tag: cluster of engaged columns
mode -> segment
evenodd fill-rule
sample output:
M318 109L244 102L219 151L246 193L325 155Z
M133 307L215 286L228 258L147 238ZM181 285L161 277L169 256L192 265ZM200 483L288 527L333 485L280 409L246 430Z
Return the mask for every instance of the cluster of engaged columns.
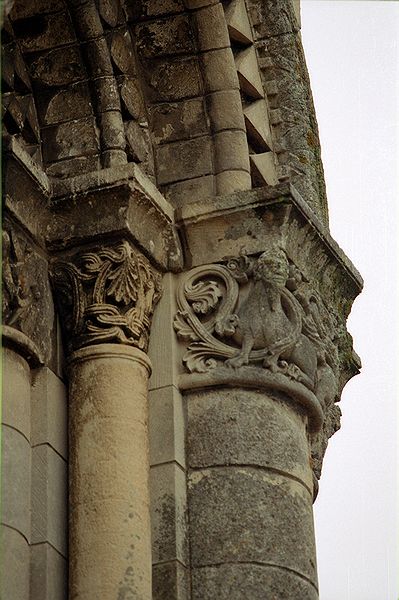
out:
M312 506L328 437L339 427L337 403L342 386L358 370L345 324L350 305L362 286L358 274L290 185L222 197L216 202L192 204L180 212L181 221L176 224L151 186L147 195L127 177L106 191L120 220L110 232L104 219L104 242L83 236L83 218L79 211L97 211L98 189L94 189L90 201L74 203L70 226L76 236L63 246L64 224L55 229L50 265L52 285L63 333L64 369L60 358L44 358L27 336L9 326L5 364L17 387L5 389L7 401L3 415L7 453L7 491L3 501L5 539L20 570L2 585L7 600L220 600L262 599L267 593L274 600L318 600L318 591ZM64 587L66 556L66 459L69 464L69 592ZM134 241L139 232L132 205L134 201L147 216L155 209L142 242ZM68 383L68 402L63 394L62 376ZM66 443L66 404L68 408L69 449ZM185 251L184 257L177 237L178 227Z

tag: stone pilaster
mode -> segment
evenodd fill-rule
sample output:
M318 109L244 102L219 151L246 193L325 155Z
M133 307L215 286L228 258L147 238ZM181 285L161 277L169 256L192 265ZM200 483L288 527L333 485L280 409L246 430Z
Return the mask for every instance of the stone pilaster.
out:
M68 356L70 469L69 474L70 598L88 600L97 598L128 597L143 600L151 599L151 541L150 536L148 418L147 379L152 368L146 354L152 314L161 292L160 277L145 258L126 239L112 244L72 252L55 262L53 269L53 282L63 327L64 343Z

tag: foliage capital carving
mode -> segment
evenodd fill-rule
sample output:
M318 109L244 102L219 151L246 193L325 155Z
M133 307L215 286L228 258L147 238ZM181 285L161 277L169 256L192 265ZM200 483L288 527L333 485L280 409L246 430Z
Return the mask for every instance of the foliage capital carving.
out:
M177 291L178 310L174 322L177 337L185 343L183 361L186 370L197 379L199 373L208 374L214 380L218 370L223 378L227 369L231 369L235 379L251 366L256 380L263 381L268 372L270 381L289 380L291 387L309 393L316 399L324 418L319 431L313 434L312 452L315 474L319 477L328 437L338 429L340 412L336 402L340 400L341 383L349 339L344 318L334 312L322 297L315 282L311 283L288 257L277 243L257 256L241 256L227 260L225 264L204 265L194 268L182 281Z
M52 272L52 280L61 319L67 352L70 352L84 346L101 343L120 343L134 346L144 351L147 351L151 319L154 308L161 295L161 284L160 275L154 271L147 260L126 241L76 253L71 258L54 262Z

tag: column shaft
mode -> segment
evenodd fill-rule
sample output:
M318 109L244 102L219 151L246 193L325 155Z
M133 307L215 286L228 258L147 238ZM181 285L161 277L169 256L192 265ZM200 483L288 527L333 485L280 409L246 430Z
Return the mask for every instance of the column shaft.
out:
M144 353L128 346L113 344L99 344L80 349L71 355L69 375L70 395L69 437L70 444L70 600L112 600L149 600L151 596L151 552L148 479L149 467L147 420L147 382L150 370L150 361Z
M310 465L310 453L306 433L307 417L303 409L281 393L240 389L220 389L191 392L186 395L188 420L189 508L193 600L239 600L243 598L279 600L316 600L318 596L312 506L312 473Z
M1 503L2 518L1 537L1 558L0 597L9 600L29 600L29 594L31 520L30 517L31 483L30 411L30 367L24 358L9 348L3 348L3 393L2 416L2 460Z

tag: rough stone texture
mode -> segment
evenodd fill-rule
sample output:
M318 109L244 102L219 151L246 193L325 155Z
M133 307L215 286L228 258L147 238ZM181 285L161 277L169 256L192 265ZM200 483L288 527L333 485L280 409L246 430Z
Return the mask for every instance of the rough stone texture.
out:
M166 561L177 560L184 565L188 565L188 547L186 515L186 473L175 463L151 466L150 477L152 557L153 564Z
M226 129L240 129L245 130L243 115L240 97L236 90L225 90L209 94L206 98L209 116L213 131L216 132Z
M98 135L94 119L91 118L87 119L78 120L52 127L47 128L43 131L44 145L45 150L43 159L47 162L69 158L72 158L76 156L96 154L99 149L99 144Z
M192 572L192 600L240 600L244 597L253 600L299 600L318 600L319 596L316 588L309 582L299 577L294 573L274 566L251 564L244 564L239 565L229 564L223 564L213 567L194 568ZM245 589L245 596L242 595Z
M48 543L35 544L31 548L31 597L35 600L67 600L67 561Z
M224 171L237 170L249 170L249 160L247 142L245 133L241 131L224 131L214 135L215 145L215 170L217 174Z
M215 178L212 174L203 176L171 184L163 188L165 196L170 202L175 207L178 209L189 203L212 197L214 195L215 183Z
M309 493L302 485L283 476L252 467L221 467L189 472L189 507L191 558L193 567L211 566L223 563L254 563L273 564L290 569L317 584L312 508L312 499Z
M202 137L191 140L164 145L159 147L157 153L157 163L158 183L163 184L208 174L212 172L212 152L211 139L208 137Z
M189 97L194 97L199 95L201 91L201 79L198 61L196 58L173 58L158 62L154 62L146 65L149 89L149 99L153 101L174 101Z
M310 464L310 451L306 433L307 417L286 401L282 395L246 390L223 389L218 391L208 391L192 392L186 396L188 425L187 436L188 461L191 468L205 468L214 466L239 465L251 465L283 472L302 481L311 494L313 485Z
M152 600L183 600L188 600L190 597L190 593L189 574L187 568L182 565L177 561L169 561L171 562L153 565L153 577Z
M207 118L205 112L203 98L197 98L189 100L173 103L156 105L150 109L151 115L153 138L156 143L165 143L206 134L208 130Z
M6 219L3 224L2 238L3 242L3 268L2 272L3 290L2 298L3 306L3 323L17 329L23 333L35 343L45 359L49 359L53 351L52 346L52 333L54 325L54 315L53 304L48 277L48 263L38 252L28 237L18 228L11 226Z
M109 597L150 599L151 595L146 381L148 364L145 357L133 366L123 347L127 339L144 348L148 340L151 316L134 294L153 298L149 280L139 289L126 260L112 271L105 296L97 303L90 274L122 238L146 255L138 269L155 268L166 273L164 295L153 320L149 352L155 365L150 384L150 430L154 560L153 600L261 599L280 600L317 600L311 511L312 469L318 478L328 438L339 426L339 410L335 402L343 385L358 369L344 322L360 281L305 203L328 223L317 129L299 34L298 2L246 0L70 0L17 0L3 7L3 114L7 154L4 169L5 208L3 292L7 373L16 381L4 387L13 404L4 407L6 457L4 516L29 539L32 507L33 541L29 582L29 550L23 536L6 526L6 588L1 595L8 600L65 600L65 560L55 548L65 554L66 404L62 382L54 374L66 376L47 274L47 259L61 251L70 271L80 274L63 298L70 308L81 284L85 288L76 329L68 329L74 311L60 313L64 330L88 334L87 343L112 335L123 344L100 358L77 357L70 367L72 456L70 517L72 558L70 595L86 600ZM325 303L332 316L340 365L339 386L328 363L318 365L318 381L301 396L294 396L298 380L282 386L280 373L269 373L267 364L236 365L246 359L238 336L233 344L232 363L212 372L188 373L182 358L194 334L184 344L173 336L177 281L171 273L206 264L225 264L228 256L254 262L279 239L294 270L285 288L302 304L305 336L312 336L312 310ZM227 343L234 321L218 323L217 342ZM247 282L237 309L241 320L253 280L249 272ZM296 182L304 201L275 183L285 180ZM206 342L214 329L213 316L194 311L199 321L208 319ZM30 505L30 438L33 446L33 501ZM30 373L22 355L32 368L32 423L29 416ZM186 459L190 467L189 506L186 501ZM276 391L276 386L294 395L288 403ZM201 284L191 292L199 303ZM307 418L310 428L321 430L305 436ZM184 412L178 387L186 393ZM250 326L259 327L257 313ZM95 278L97 292L104 282Z
M204 71L204 84L206 93L239 88L238 79L233 59L231 48L224 48L207 52L203 54L201 60Z
M328 218L324 178L321 160L317 125L303 50L298 30L298 15L292 3L285 0L269 0L261 4L256 0L250 0L247 4L254 31L256 48L262 73L263 83L268 94L271 106L280 110L281 121L274 129L273 133L280 150L278 156L280 164L283 168L281 173L287 176L287 168L291 180L309 204L324 222L328 223Z

